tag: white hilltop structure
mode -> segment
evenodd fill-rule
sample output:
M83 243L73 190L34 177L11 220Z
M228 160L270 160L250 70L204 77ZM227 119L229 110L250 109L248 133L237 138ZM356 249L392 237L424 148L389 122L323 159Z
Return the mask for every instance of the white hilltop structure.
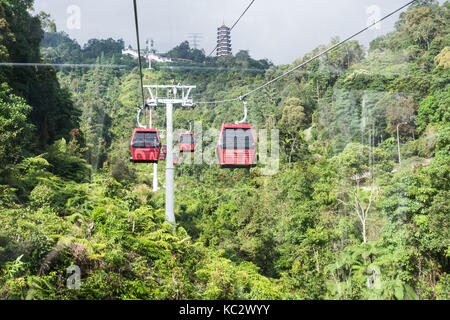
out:
M152 60L150 61L154 62L160 62L165 63L172 62L172 58L164 57L152 52L145 52L147 53L143 53L140 55L146 59L146 61ZM136 59L138 58L138 51L134 49L130 45L128 48L122 49L122 54L131 56Z

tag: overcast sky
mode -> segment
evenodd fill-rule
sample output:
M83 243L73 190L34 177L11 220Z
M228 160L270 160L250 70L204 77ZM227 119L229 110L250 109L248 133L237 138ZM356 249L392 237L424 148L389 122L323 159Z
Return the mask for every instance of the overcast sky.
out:
M338 36L342 39L352 34L366 26L371 17L383 16L408 2L407 0L256 0L231 33L233 53L243 50L248 50L253 58L259 59L267 58L276 64L291 63L321 44L327 44L333 36ZM208 54L216 46L217 29L223 22L230 27L245 9L252 0L138 0L141 46L144 47L146 38L154 38L156 50L166 52L183 41L188 40L191 33L202 33L199 46ZM51 14L56 23L58 31L65 31L82 45L92 38L103 38L123 39L126 43L136 47L133 6L133 0L35 0L35 12L44 11ZM380 28L372 30L356 38L366 46L377 36L392 31L395 22L398 18L398 14L381 24Z

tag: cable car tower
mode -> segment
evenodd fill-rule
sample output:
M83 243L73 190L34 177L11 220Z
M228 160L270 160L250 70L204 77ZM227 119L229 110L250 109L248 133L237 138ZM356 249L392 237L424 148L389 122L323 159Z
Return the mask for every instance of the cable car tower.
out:
M174 203L174 175L173 152L173 104L180 104L184 107L189 107L193 106L193 100L189 96L192 89L196 88L196 86L177 84L179 85L143 85L144 89L147 89L149 94L147 100L147 105L156 107L159 104L166 104L166 130L167 144L166 167L166 195L165 204L166 220L175 226ZM165 93L167 97L162 97L161 93Z

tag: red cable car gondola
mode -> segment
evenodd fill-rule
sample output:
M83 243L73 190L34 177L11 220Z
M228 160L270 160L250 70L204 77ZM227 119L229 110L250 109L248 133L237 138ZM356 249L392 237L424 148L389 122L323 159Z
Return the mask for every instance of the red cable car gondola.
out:
M194 134L191 132L187 132L185 133L181 133L179 136L178 143L179 141L179 151L182 152L194 152L195 147Z
M256 166L256 153L257 149L255 133L250 124L223 124L221 128L218 144L216 149L220 167L223 168L247 168Z
M162 144L161 150L159 156L159 160L160 160L164 161L166 158L167 150L167 146L165 143L163 146Z
M131 157L130 161L137 163L157 163L159 156L161 147L161 143L159 135L157 129L152 129L136 128L133 133L130 146L131 152Z
M173 164L176 165L178 164L178 156L174 151L173 156Z

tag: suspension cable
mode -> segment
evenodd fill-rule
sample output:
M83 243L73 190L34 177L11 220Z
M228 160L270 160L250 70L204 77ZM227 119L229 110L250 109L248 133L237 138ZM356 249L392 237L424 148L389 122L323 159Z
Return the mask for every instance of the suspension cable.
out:
M196 102L196 104L215 104L220 103L231 102L235 101L242 100L253 93L262 89L267 86L288 75L298 69L308 64L335 49L359 35L368 30L379 23L387 19L396 13L407 7L415 2L419 0L413 0L411 1L371 24L365 28L350 36L344 40L334 45L311 58L304 62L296 66L273 79L254 89L240 96L233 98L228 99L211 101L203 102Z
M240 16L235 22L230 29L230 33L233 29L245 14L252 5L253 4L255 0L252 0L251 2ZM207 57L210 57L214 52L217 49L218 45L217 43L214 49L213 49Z
M139 72L140 76L141 91L142 97L142 103L143 101L142 108L146 107L145 106L145 98L143 84L143 79L142 66L141 57L140 52L141 54L140 46L139 33L138 14L137 5L136 0L133 0L134 7L135 23L136 34L138 51Z

